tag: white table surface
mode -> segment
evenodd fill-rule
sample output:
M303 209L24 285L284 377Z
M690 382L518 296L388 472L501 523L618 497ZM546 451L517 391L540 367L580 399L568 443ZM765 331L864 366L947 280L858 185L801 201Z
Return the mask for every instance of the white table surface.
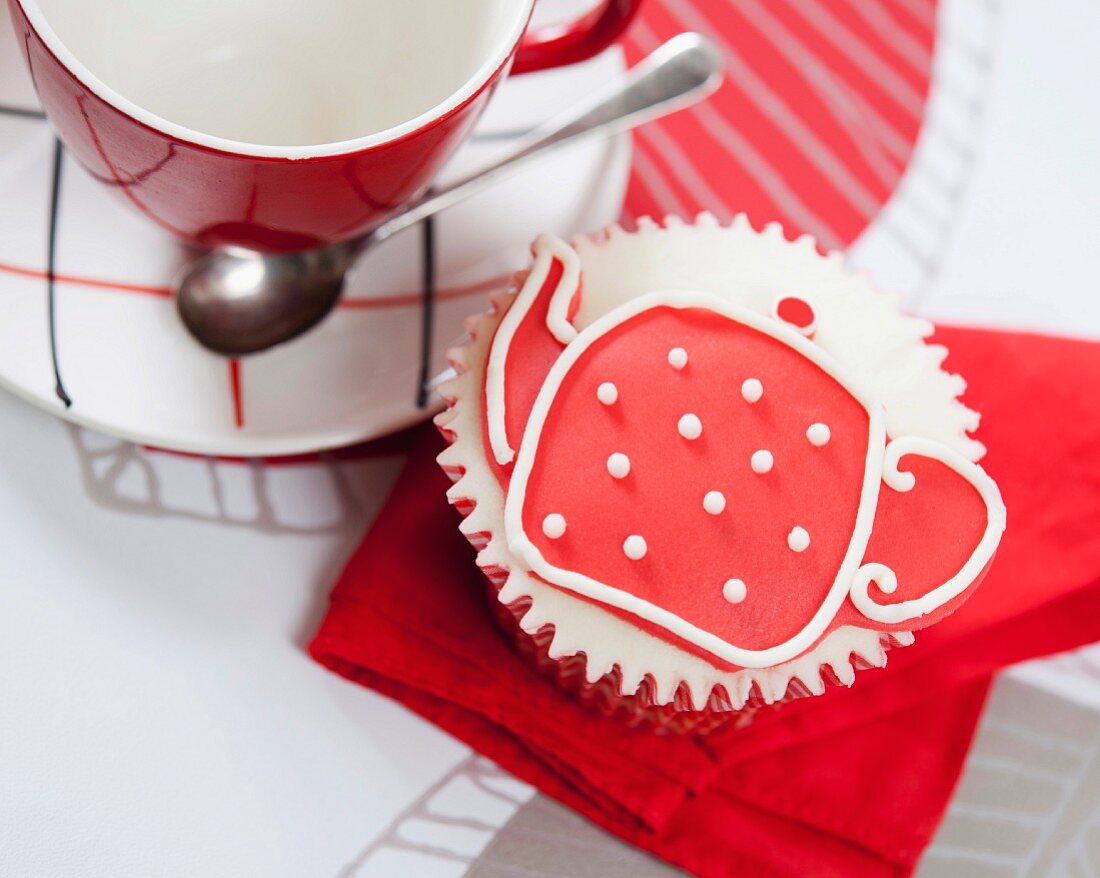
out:
M378 509L401 464L397 459L278 466L217 462L147 451L63 424L5 395L0 400L0 874L6 876L210 876L461 875L533 791L477 759L453 739L380 696L334 677L311 662L302 649L321 616L333 579ZM1087 0L1049 2L954 0L944 10L966 18L975 7L994 11L988 70L975 65L973 113L943 120L963 144L960 192L939 206L918 169L943 159L923 134L914 168L894 201L852 250L853 262L872 268L881 285L904 289L919 312L951 320L1038 328L1100 338L1100 169L1100 127L1095 84L1100 81L1100 5ZM1059 875L1057 857L989 850L1020 835L1010 829L938 842L928 860L929 875L1034 874L1046 862ZM1100 710L1100 663L1086 655L1014 670L1015 704L1039 687L1058 701ZM928 213L911 210L912 198L931 200ZM482 825L447 821L448 816L473 815ZM1081 743L1086 767L1097 760ZM1051 814L1069 813L1052 798Z

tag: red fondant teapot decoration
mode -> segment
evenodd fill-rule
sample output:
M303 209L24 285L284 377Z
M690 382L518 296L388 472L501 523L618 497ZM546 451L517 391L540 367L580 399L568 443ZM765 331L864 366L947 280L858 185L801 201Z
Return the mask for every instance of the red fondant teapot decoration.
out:
M981 468L941 443L917 436L887 436L883 408L860 382L811 340L813 313L787 300L768 317L712 295L688 291L655 292L621 304L578 333L572 322L582 294L578 255L561 241L546 235L535 243L535 267L496 331L489 354L484 396L485 438L506 495L504 515L508 547L537 577L624 616L665 639L731 667L766 667L796 658L841 624L886 631L919 629L952 611L984 576L1005 526L1005 511L997 487Z

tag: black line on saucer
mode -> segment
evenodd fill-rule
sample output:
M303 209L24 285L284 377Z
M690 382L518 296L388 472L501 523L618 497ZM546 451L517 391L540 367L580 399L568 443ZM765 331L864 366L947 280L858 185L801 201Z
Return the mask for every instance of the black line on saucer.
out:
M421 410L427 406L430 395L429 381L432 356L432 344L436 299L436 270L435 221L432 216L422 222L422 275L423 299L421 331L419 380L417 398L417 405Z
M45 120L46 116L42 111L38 110L7 105L0 105L0 115L12 116L16 117L39 120Z
M70 408L73 403L65 388L60 372L58 354L56 323L56 260L62 165L64 150L59 140L55 138L52 173L50 211L48 229L47 262L47 291L48 327L51 358L55 381L55 393L65 407Z

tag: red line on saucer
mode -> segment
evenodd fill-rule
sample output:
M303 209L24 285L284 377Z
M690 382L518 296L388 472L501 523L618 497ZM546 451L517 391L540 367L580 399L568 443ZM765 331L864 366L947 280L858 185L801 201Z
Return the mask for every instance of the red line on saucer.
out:
M352 299L342 299L338 308L352 310L364 310L417 305L423 301L423 292L417 291L386 296ZM507 273L474 284L452 287L439 291L435 297L437 301L457 299L506 288L513 274Z
M65 274L54 274L55 282L60 283L125 292L129 292L162 297L170 297L172 292L169 288L90 278ZM48 279L48 271L30 268L6 263L0 263L0 272L37 279Z
M171 288L65 274L56 274L55 281L60 283L116 291L142 294L165 298L173 296ZM423 292L407 292L387 296L341 300L339 308L349 310L365 310L418 305L423 297ZM436 296L437 300L452 300L506 288L512 276L509 272L475 284L454 287L443 290ZM0 272L38 279L44 279L48 276L46 271L0 262Z
M234 412L234 420L236 428L240 429L244 427L243 398L243 390L240 360L231 358L228 363L229 380Z
M167 287L158 287L122 282L98 280L67 275L55 275L55 281L75 285L148 295L165 298L171 298L172 290Z

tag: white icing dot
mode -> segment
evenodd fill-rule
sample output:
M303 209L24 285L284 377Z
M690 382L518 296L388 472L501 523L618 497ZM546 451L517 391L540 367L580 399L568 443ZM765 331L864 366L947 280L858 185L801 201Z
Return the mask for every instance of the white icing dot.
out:
M683 369L687 365L688 359L688 355L685 349L680 347L673 347L668 354L668 361L671 366L678 371Z
M758 474L765 474L771 471L775 462L772 453L766 450L762 449L753 453L750 461L752 470Z
M607 460L607 469L610 475L617 479L623 479L629 474L631 466L629 458L623 453L616 452L610 455Z
M703 507L706 512L712 515L719 515L726 509L726 498L721 492L712 490L707 492L703 499Z
M542 529L545 536L550 539L558 539L563 536L566 530L566 520L560 513L551 513L545 517L542 523Z
M803 552L809 547L810 541L810 537L807 531L799 526L795 526L790 532L787 538L787 542L790 549L795 552Z
M823 423L814 423L809 426L806 432L807 438L811 444L817 447L821 447L825 445L830 441L831 435L830 427Z
M739 579L729 579L724 583L722 591L723 597L729 602L735 604L744 601L747 595L747 589L745 583Z
M632 560L639 560L646 556L648 548L645 540L642 536L634 534L627 537L623 544L623 550L625 555Z
M763 386L760 380L753 378L749 378L744 381L741 388L741 392L744 399L750 403L755 403L761 399L763 395Z
M679 434L684 438L690 440L698 439L701 435L703 429L700 419L695 414L687 413L680 417L677 427Z
M597 398L603 404L609 406L615 404L618 399L618 390L615 384L611 382L602 382L597 389Z

